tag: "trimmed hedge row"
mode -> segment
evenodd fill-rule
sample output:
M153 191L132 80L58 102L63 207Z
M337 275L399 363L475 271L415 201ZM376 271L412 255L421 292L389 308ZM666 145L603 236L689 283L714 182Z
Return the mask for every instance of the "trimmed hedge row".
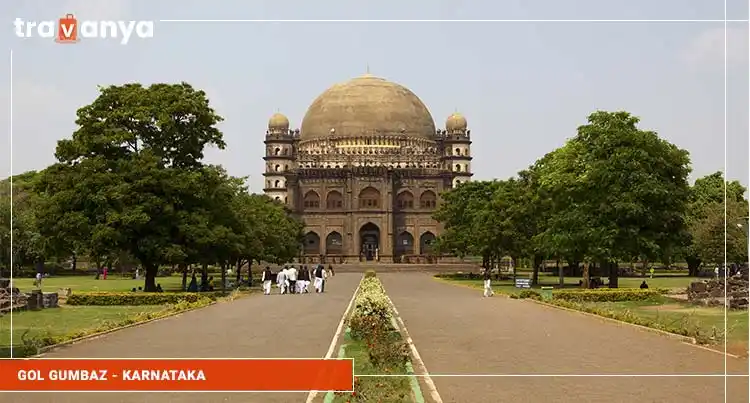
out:
M203 298L207 298L214 302L221 293L152 293L130 292L84 292L74 293L67 298L67 305L106 306L128 306L177 304L182 302L189 303L195 303Z
M567 290L555 291L551 294L553 299L577 302L608 302L631 301L642 301L654 299L661 295L660 290L642 289L606 289L582 290Z

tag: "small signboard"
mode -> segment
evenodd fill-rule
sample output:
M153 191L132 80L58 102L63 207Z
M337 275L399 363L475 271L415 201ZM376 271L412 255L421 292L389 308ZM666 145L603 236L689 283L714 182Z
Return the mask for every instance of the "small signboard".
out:
M518 278L516 279L515 280L515 287L518 288L531 288L531 279L523 278Z

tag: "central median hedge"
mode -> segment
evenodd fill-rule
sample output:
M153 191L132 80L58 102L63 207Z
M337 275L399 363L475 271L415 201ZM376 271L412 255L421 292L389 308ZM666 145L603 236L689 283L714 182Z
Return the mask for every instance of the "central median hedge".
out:
M155 293L133 292L75 292L67 298L67 305L74 305L97 306L121 306L160 305L177 304L182 302L189 303L194 303L206 297L214 302L222 293Z
M349 329L343 350L345 357L354 359L355 374L368 375L364 377L355 377L353 393L337 392L333 397L333 403L412 402L414 398L407 365L410 361L409 349L395 322L390 301L374 271L368 270L362 280L347 322Z

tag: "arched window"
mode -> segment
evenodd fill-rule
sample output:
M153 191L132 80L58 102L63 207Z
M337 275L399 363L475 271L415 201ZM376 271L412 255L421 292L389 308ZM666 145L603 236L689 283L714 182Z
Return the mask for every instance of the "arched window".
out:
M455 186L453 187L456 187L460 185L461 183L461 181L460 180L456 180L455 182Z
M286 156L288 153L288 151L285 147L282 151L282 154Z
M455 155L459 156L461 155L461 151L460 148L456 148L455 151Z
M398 194L396 202L399 209L410 209L414 207L414 198L411 192L405 191Z
M287 171L289 170L289 165L285 165L284 170Z
M274 183L274 187L279 188L280 186L280 180L276 180Z
M420 207L426 209L432 209L436 207L436 200L437 198L435 193L429 190L422 193L420 197Z
M305 254L310 255L316 255L320 253L320 238L318 234L312 231L310 231L305 235L303 249Z
M279 172L281 168L281 166L279 165L275 165L274 170L277 172Z
M288 198L286 197L284 197L284 203L287 204L288 204Z
M280 155L281 150L280 148L276 148L275 150L275 154L276 156Z
M460 164L456 164L455 166L455 170L456 172L460 172L461 170L461 166Z
M436 239L435 235L432 232L428 231L420 236L420 254L423 255L430 254L432 251L432 247Z
M343 245L343 239L340 233L334 231L329 234L326 238L326 255L337 255L342 253Z
M375 208L379 207L380 196L380 192L376 189L372 187L367 187L360 192L359 197L359 208Z
M326 201L326 208L330 210L335 210L343 208L343 197L341 193L337 191L332 191L328 193Z
M270 179L268 182L267 180L267 187L269 188L273 187L272 186Z
M317 192L311 190L306 193L305 194L303 200L303 204L305 208L319 208L320 206L320 198Z
M465 156L469 156L469 152L468 148L466 149L464 149L464 154Z
M280 201L280 197L276 196L278 197L275 197L275 201Z
M398 255L409 255L414 253L414 239L410 232L404 231L397 236L395 248Z

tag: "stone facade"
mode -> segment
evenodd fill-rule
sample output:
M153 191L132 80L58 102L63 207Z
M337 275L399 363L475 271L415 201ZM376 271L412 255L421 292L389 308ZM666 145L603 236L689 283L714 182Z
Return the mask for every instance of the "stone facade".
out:
M445 130L436 130L430 112L411 91L397 84L368 75L333 86L314 101L302 122L302 130L290 130L288 118L278 113L271 117L265 139L266 149L265 194L284 204L306 224L302 261L338 263L364 261L426 263L434 258L429 247L442 230L431 215L440 202L439 197L442 192L471 179L470 132L462 115L454 114L447 119Z

